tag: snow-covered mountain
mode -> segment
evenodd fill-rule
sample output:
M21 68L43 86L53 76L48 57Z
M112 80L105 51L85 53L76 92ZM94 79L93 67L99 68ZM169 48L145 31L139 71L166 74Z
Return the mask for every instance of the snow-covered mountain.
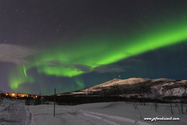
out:
M61 94L58 94L58 96L63 95L106 95L104 96L113 95L118 95L124 97L138 96L139 97L158 98L162 98L168 96L185 96L187 92L187 80L176 80L164 78L153 79L145 78L136 78L122 79L118 79L116 78L114 79L101 84L96 85L91 87L76 91L72 92L65 93Z

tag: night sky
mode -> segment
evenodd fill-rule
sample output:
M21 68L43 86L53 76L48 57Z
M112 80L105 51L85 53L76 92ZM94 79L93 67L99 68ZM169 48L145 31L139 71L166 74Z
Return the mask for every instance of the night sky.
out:
M99 84L117 78L124 79L134 77L151 78L149 79L162 78L167 78L180 80L187 79L187 0L94 0L0 0L0 90L4 92L32 93L45 95L46 94L52 94L55 87L58 93L68 92Z

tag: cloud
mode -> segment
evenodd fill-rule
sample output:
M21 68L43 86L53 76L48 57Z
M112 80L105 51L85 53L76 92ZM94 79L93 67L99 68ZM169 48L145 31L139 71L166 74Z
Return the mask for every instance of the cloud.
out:
M74 65L74 67L80 70L85 72L89 72L91 67L79 64L75 64L77 65Z
M103 65L96 68L95 69L94 71L101 73L107 73L122 72L126 72L130 70L133 70L136 65L139 64L145 63L148 61L144 60L143 60L131 57L132 58L128 58L115 63L116 64Z
M91 67L85 65L77 64L68 64L62 61L47 61L49 62L45 62L43 63L47 63L49 67L57 67L61 66L67 68L73 68L71 69L77 68L77 69L85 72L89 72Z
M105 65L95 68L95 71L101 73L109 73L118 72L122 72L127 71L125 69L112 65Z
M9 44L0 44L0 61L6 62L10 62L21 65L28 64L29 64L29 62L23 59L26 57L32 55L36 53L36 51L32 49L26 47L20 46Z
M62 65L64 63L60 64L62 63L59 61L44 61L45 64L46 62L49 67L57 67Z

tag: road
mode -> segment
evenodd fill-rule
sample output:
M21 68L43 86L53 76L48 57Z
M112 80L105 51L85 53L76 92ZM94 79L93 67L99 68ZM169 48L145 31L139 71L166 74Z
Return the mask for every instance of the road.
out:
M75 109L74 107L70 108L64 108L60 106L57 106L56 111L56 115L54 118L52 114L53 110L53 106L49 105L26 106L25 106L24 102L20 101L15 101L5 100L7 101L0 105L0 125L51 125L80 125L124 125L122 124L131 125L151 125L151 123L147 123L142 121L143 120L136 120L123 117L100 113L92 111L90 111L79 109Z
M24 103L20 101L13 101L13 102L8 104L7 102L6 105L1 111L0 114L0 125L34 125L33 120L33 116L29 109L27 108L26 107Z

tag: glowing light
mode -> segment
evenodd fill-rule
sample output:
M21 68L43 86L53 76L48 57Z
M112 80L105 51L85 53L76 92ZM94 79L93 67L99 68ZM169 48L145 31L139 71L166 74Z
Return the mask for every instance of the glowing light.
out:
M17 91L22 91L23 93L23 90L19 90L19 86L22 84L27 83L33 83L34 81L34 80L30 75L29 78L26 74L26 72L25 66L23 66L17 65L15 69L12 68L12 72L10 72L9 77L9 84L12 90ZM23 70L24 68L25 70L24 70L25 72L23 72Z
M25 65L23 65L24 74L27 78L26 68L25 70Z
M9 81L10 87L14 90L19 90L19 85L26 83L33 83L35 80L29 75L27 75L27 70L35 67L38 73L43 73L43 74L51 76L51 75L59 77L73 77L78 76L84 73L92 72L97 67L110 64L127 58L133 56L141 54L149 51L158 49L159 48L164 47L181 42L185 42L187 39L187 20L177 21L174 23L170 23L169 19L168 22L158 23L158 25L154 24L150 25L149 29L145 29L143 26L136 29L138 33L134 33L134 30L128 32L132 35L125 35L125 37L121 34L121 30L119 33L115 33L109 36L92 34L85 38L81 37L73 39L68 43L78 43L75 45L69 45L66 46L59 44L49 47L46 52L41 53L28 58L27 60L33 62L27 65L22 66L17 66L17 69L10 73ZM84 86L84 80L79 80L75 77L75 81L78 87L83 88ZM70 48L69 51L66 47ZM169 27L168 24L171 24Z
M74 77L74 79L78 86L78 89L80 89L84 88L84 81L83 77L79 76L75 76L77 77Z
M187 39L187 26L186 22L184 23L181 22L177 24L170 27L152 27L153 31L146 30L140 31L142 35L134 34L134 37L128 36L130 37L125 37L120 35L116 35L112 37L104 36L98 36L85 38L88 40L82 45L77 44L77 46L69 46L71 51L69 51L61 45L57 45L52 47L43 54L40 54L33 56L35 64L25 66L26 71L28 69L36 66L38 73L43 73L47 75L54 75L60 77L62 76L69 77L77 76L78 75L89 72L94 71L94 68L104 65L107 65L127 58L133 56L140 54L163 47L182 42ZM83 38L77 38L72 41L84 41ZM121 44L116 44L116 42L119 43ZM86 70L84 70L85 68L86 66Z

